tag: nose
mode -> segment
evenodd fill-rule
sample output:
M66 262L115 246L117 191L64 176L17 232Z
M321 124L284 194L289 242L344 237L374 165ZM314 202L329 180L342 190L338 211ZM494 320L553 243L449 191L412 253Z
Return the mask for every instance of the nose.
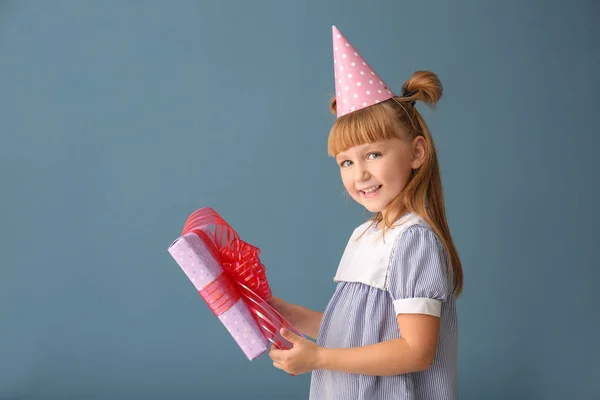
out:
M355 181L359 182L367 180L370 176L368 171L366 167L361 163L356 163L355 166Z

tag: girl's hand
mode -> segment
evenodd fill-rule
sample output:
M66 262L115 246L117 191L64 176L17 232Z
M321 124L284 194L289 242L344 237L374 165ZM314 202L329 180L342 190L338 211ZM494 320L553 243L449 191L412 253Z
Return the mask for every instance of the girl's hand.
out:
M293 344L293 348L288 350L280 350L272 346L269 351L269 355L272 360L275 367L294 375L302 374L319 368L319 360L323 348L319 346L315 343L309 340L299 336L284 328L281 328L281 335Z
M312 338L317 338L323 313L305 308L288 302L280 298L273 296L271 296L267 301L275 310L304 335L308 336Z
M286 301L280 298L272 296L266 301L278 312L293 325L295 325L296 321L294 321L293 314L291 311L291 304Z
M286 301L280 298L275 296L271 296L267 301L271 306L281 313L286 310L289 306L290 304Z

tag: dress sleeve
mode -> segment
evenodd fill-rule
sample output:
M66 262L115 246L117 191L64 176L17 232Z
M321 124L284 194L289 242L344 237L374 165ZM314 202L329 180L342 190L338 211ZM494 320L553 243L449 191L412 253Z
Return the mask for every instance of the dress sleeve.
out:
M443 246L433 231L421 225L413 225L403 232L398 240L391 262L389 273L389 283L388 290L393 302L395 314L426 314L439 317L441 312L441 304L446 300L448 293L448 267Z

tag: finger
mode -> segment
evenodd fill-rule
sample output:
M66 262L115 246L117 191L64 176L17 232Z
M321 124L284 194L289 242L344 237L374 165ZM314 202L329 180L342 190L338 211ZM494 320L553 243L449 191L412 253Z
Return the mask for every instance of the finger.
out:
M285 371L285 369L282 364L279 363L275 361L274 360L273 365L274 367Z
M284 350L280 350L273 348L269 351L269 357L275 361L281 361L283 358L284 354L282 354Z
M297 344L295 343L299 343L304 339L291 331L285 328L281 328L280 332L283 337L292 343Z

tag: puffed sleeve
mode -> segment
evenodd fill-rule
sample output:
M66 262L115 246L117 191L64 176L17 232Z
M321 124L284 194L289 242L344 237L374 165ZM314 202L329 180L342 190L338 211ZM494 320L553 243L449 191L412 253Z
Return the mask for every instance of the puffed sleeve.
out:
M439 317L441 312L441 304L447 299L449 283L447 259L445 253L444 247L435 234L430 228L420 225L413 225L401 234L395 247L388 276L389 280L388 290L393 302L396 314L427 314Z

